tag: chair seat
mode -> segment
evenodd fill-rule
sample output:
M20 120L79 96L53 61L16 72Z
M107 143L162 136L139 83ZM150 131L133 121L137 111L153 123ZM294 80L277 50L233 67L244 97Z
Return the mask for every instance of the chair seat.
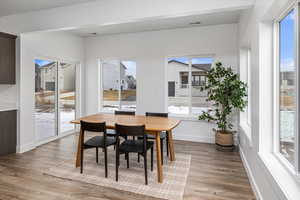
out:
M104 145L104 136L95 136L88 140L84 143L84 146L88 148L91 147L98 147L102 148L106 146L106 147L112 145L116 143L116 139L113 137L106 137L106 145Z
M142 153L143 151L143 140L128 140L124 141L121 145L120 143L119 150L122 152L135 152ZM154 143L153 141L147 141L147 150L153 147Z
M160 137L160 139L165 139L167 136L166 132L161 132ZM147 134L147 138L153 140L157 139L156 138L155 136L151 134ZM140 139L142 139L142 137L137 138Z

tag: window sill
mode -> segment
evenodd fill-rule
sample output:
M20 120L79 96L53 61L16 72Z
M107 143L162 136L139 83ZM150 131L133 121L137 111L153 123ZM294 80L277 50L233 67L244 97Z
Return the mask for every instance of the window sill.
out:
M201 121L198 119L198 115L185 115L173 114L169 114L169 118L170 117L184 121Z
M279 199L287 199L291 200L296 199L300 196L300 178L299 174L296 173L295 170L288 169L280 160L277 155L273 153L269 153L259 152L258 154L260 158L267 170L271 175L274 180L280 188L282 192L277 194L279 196L283 196Z

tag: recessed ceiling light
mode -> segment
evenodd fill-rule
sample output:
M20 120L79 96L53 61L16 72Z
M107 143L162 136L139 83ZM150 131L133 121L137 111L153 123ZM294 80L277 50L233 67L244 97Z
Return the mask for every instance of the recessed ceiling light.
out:
M200 25L202 23L200 21L197 21L189 23L191 25Z

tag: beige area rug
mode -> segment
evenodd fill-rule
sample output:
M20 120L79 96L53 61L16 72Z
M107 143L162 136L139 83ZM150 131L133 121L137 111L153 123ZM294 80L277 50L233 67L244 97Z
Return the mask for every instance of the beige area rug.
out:
M158 183L157 178L155 152L154 155L154 168L151 173L150 152L148 154L148 185L145 185L143 162L142 156L139 164L137 161L137 154L130 154L130 167L128 170L126 166L126 161L123 154L120 157L119 182L115 181L115 151L109 148L108 155L108 178L105 178L104 165L104 155L99 148L99 164L96 163L95 156L95 149L85 150L83 174L80 174L80 169L74 167L74 160L68 160L60 163L53 167L46 170L45 173L52 176L74 180L96 185L118 189L148 196L152 196L158 198L174 200L182 200L190 167L191 159L191 155L181 154L176 154L176 161L172 162L165 160L164 161L163 169L164 179L163 183Z

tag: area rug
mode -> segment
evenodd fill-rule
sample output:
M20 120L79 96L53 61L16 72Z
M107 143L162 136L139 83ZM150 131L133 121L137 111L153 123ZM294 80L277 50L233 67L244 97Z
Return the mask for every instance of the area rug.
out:
M148 185L145 185L143 162L143 158L141 156L141 162L137 163L137 155L133 154L130 154L130 168L127 169L126 161L123 154L120 158L119 179L118 183L115 180L115 153L111 148L108 152L108 178L105 178L104 163L104 156L99 149L99 162L97 165L95 158L95 150L92 151L87 149L84 154L84 163L83 174L80 174L80 169L74 167L74 160L66 160L58 164L54 167L48 169L43 173L56 177L68 179L75 181L79 181L106 187L108 187L144 195L163 199L178 200L182 200L190 167L191 159L191 155L181 154L176 154L176 161L172 162L164 160L163 170L164 178L163 183L157 183L157 177L155 157L154 158L154 168L152 172L150 169L150 154L148 154Z

